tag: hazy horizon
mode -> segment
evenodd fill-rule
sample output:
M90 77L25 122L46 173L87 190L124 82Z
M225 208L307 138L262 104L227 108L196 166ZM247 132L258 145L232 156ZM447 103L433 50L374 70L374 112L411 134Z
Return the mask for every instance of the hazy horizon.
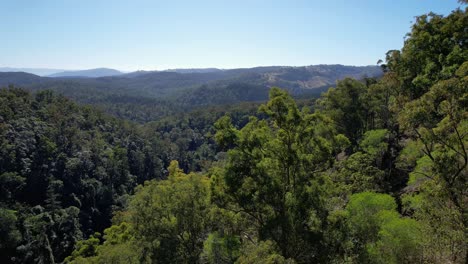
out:
M102 67L86 68L64 69L53 68L31 67L20 67L0 66L0 72L5 72L6 69L17 70L39 70L55 72L69 72L90 70L103 69L110 69L119 71L123 73L128 73L140 71L167 71L174 70L209 69L226 70L241 69L245 69L261 67L304 67L324 65L338 65L356 67L360 67L377 66L377 64L369 65L354 65L335 63L337 64L318 64L296 65L258 65L250 67L220 68L222 67L185 67L175 68L153 69L145 69L127 70L123 70L118 68L112 67Z

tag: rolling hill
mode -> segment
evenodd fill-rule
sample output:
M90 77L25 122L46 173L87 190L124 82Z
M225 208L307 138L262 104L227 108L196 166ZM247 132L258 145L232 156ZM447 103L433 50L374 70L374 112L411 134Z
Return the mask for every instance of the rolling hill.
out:
M200 106L229 104L245 101L267 101L269 88L276 86L286 89L296 97L317 96L330 87L335 85L336 81L348 77L360 79L364 77L379 77L382 73L380 68L375 66L314 65L301 67L275 66L223 70L217 69L194 69L174 71L142 71L114 76L98 77L69 76L59 77L41 77L33 74L13 72L9 73L0 73L0 87L11 85L19 86L31 91L50 89L75 100L80 103L99 106L108 112L117 116L143 122L151 121L167 114L190 109ZM84 73L76 72L77 76Z
M65 71L66 70L60 69L38 68L22 68L4 67L0 67L0 72L22 72L34 74L34 75L45 76Z
M123 73L119 71L114 69L104 68L98 68L94 69L84 70L70 71L66 71L55 73L47 76L50 77L80 77L95 78L99 77L112 76L120 75Z

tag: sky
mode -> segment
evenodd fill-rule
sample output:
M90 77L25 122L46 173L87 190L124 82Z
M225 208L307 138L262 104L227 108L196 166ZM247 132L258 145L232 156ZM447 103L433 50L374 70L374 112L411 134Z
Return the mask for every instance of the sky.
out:
M23 67L69 69L85 69L105 67L127 71L142 70L157 70L179 68L235 68L274 65L298 66L320 64L373 65L380 59L384 59L386 51L402 47L405 34L410 31L414 17L432 11L445 16L461 5L455 0L327 0L322 1L308 0L301 1L289 0L279 1L271 0L199 1L155 0L37 0L0 0L1 21L0 26L0 67Z

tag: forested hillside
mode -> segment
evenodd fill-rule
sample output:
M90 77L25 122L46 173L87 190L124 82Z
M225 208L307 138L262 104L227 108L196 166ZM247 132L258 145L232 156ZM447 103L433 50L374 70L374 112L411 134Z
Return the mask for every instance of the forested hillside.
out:
M337 80L347 77L359 78L380 76L382 72L378 66L359 67L338 65L318 65L303 67L282 67L276 66L226 70L175 70L148 72L136 72L112 77L90 78L48 78L25 73L0 73L0 85L14 85L19 86L30 91L53 90L82 104L93 105L114 116L142 123L157 120L162 117L192 110L200 106L232 104L247 101L265 102L268 98L268 89L273 86L280 86L298 96L317 96L331 85L334 85Z
M317 99L296 99L294 89L270 88L257 80L257 73L228 80L205 80L198 74L199 86L195 89L174 91L173 95L185 110L154 114L152 123L146 121L138 98L133 105L126 93L111 95L129 107L120 109L108 99L102 99L101 110L93 106L82 106L50 90L64 91L72 84L82 88L73 91L84 96L83 82L65 79L59 89L47 82L33 85L34 78L28 75L24 84L25 88L53 86L49 90L32 93L20 88L11 87L0 90L0 263L357 263L468 263L468 257L468 29L467 8L454 10L448 17L431 13L417 18L401 49L389 51L380 66L384 73L381 78L344 78ZM300 80L297 69L284 68L262 76L287 85L293 80ZM197 73L156 73L187 86ZM165 111L161 98L145 96L148 111ZM100 90L98 84L112 79L89 79L88 92ZM260 103L263 94L268 92L270 100ZM111 96L101 89L104 98ZM227 74L218 71L205 74Z
M17 262L61 261L70 254L75 242L109 226L113 212L124 208L129 194L133 193L133 188L149 179L162 179L167 177L167 168L172 160L179 160L184 170L205 171L217 158L218 150L214 142L214 122L228 111L235 112L232 116L235 122L242 126L248 121L248 116L255 113L256 106L245 103L236 107L210 108L167 118L142 126L116 119L90 107L81 107L62 96L58 96L50 91L39 92L34 96L22 89L12 88L0 90L1 150L0 154L1 212L2 223L7 223L2 236L1 262L7 262L13 255Z

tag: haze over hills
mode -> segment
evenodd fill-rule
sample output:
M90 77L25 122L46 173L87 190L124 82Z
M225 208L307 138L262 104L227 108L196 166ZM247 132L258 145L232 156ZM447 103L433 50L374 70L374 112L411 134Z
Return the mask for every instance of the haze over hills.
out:
M0 72L22 72L34 74L40 76L45 76L61 72L66 71L63 69L58 69L38 68L23 68L5 67L0 67Z
M124 74L123 72L113 69L105 68L100 68L81 70L70 70L60 69L38 68L24 68L4 67L0 67L0 72L21 72L28 73L44 77L83 77L92 78L108 76L113 76L117 75Z
M18 71L13 71L11 72L0 72L0 87L2 87L12 85L26 87L30 85L36 85L44 82L48 80L50 78L44 77L43 77L30 73Z
M222 69L214 68L180 68L175 69L170 69L164 70L168 72L187 73L206 73L223 71Z
M69 71L65 71L52 74L47 77L82 77L93 78L120 75L124 73L114 69L104 68L96 68L94 69L85 70Z

